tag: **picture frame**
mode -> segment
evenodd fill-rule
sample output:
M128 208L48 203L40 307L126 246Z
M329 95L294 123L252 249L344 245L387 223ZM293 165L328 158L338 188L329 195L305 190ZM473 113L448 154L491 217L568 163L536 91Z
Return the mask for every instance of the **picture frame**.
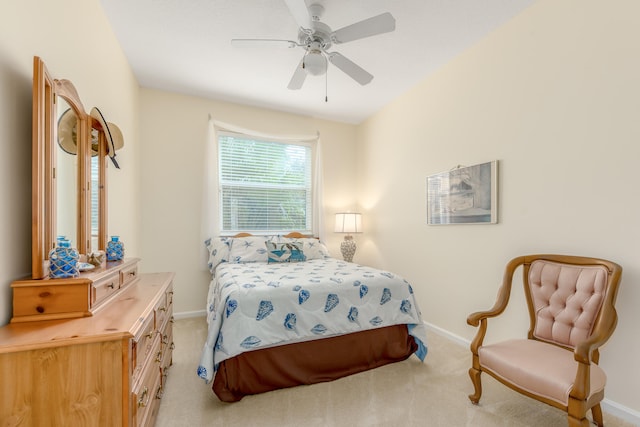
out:
M497 213L498 197L497 192L498 160L469 166L458 166L446 172L439 173L428 176L426 180L427 191L427 225L466 224L496 224L498 220Z

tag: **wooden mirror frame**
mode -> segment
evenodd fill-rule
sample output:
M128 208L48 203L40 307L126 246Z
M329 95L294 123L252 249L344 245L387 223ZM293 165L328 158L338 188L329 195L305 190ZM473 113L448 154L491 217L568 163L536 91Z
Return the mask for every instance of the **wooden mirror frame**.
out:
M54 139L54 115L53 108L55 95L54 82L46 67L40 58L34 56L32 128L32 277L37 279L45 277L46 273L45 263L54 238L55 213L52 208L54 184L53 169L54 157L51 143Z
M57 206L56 207L56 159L54 147L57 142L56 106L58 97L63 97L77 115L77 146L78 150L77 193L78 216L76 245L80 254L86 254L91 245L91 151L90 142L91 128L98 128L99 152L99 176L98 247L103 250L106 243L106 143L103 132L86 112L72 81L53 79L42 60L37 55L34 59L33 86L32 139L32 279L44 279L48 273L48 253L55 246Z

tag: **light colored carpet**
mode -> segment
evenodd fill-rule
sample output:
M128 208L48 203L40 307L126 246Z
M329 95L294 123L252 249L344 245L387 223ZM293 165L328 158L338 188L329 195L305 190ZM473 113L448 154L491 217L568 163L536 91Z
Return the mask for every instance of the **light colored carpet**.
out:
M487 375L483 375L483 395L479 406L472 405L466 396L473 391L467 372L471 361L470 350L434 333L428 335L429 353L423 364L414 356L403 362L393 364L331 382L292 388L246 397L239 402L231 404L220 402L209 387L196 374L201 349L206 337L206 321L204 317L178 320L174 325L174 341L176 345L173 356L173 361L156 423L156 427L203 426L332 426L393 427L397 426L490 427L567 426L566 417L563 412L520 395L503 386ZM606 427L634 427L606 413L604 419Z

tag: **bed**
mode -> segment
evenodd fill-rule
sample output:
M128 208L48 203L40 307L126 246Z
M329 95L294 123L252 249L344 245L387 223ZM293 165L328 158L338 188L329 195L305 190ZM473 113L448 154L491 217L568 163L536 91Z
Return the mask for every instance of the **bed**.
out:
M221 401L234 403L245 396L282 388L328 381L406 359L414 354L423 361L427 353L425 328L410 284L396 274L332 258L324 245L314 238L294 233L284 236L254 236L245 234L234 237L220 237L209 239L206 243L209 254L209 268L212 274L207 301L208 332L197 374L208 383Z

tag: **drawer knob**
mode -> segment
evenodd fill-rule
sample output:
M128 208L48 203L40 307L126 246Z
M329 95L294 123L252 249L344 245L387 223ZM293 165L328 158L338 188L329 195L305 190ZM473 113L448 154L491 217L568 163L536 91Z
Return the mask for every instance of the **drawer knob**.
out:
M148 403L148 397L145 402L145 398L148 394L148 388L145 386L138 400L138 407L146 407Z
M175 344L173 341L170 346L170 349L173 350L175 349Z
M159 311L167 311L167 308L165 307L161 307L160 306Z
M145 338L151 339L153 337L154 331L150 331L150 332L143 336L147 337Z
M155 361L159 363L162 361L162 351L159 351L156 356L156 357Z
M115 286L114 283L110 283L107 287L110 289L114 289Z

